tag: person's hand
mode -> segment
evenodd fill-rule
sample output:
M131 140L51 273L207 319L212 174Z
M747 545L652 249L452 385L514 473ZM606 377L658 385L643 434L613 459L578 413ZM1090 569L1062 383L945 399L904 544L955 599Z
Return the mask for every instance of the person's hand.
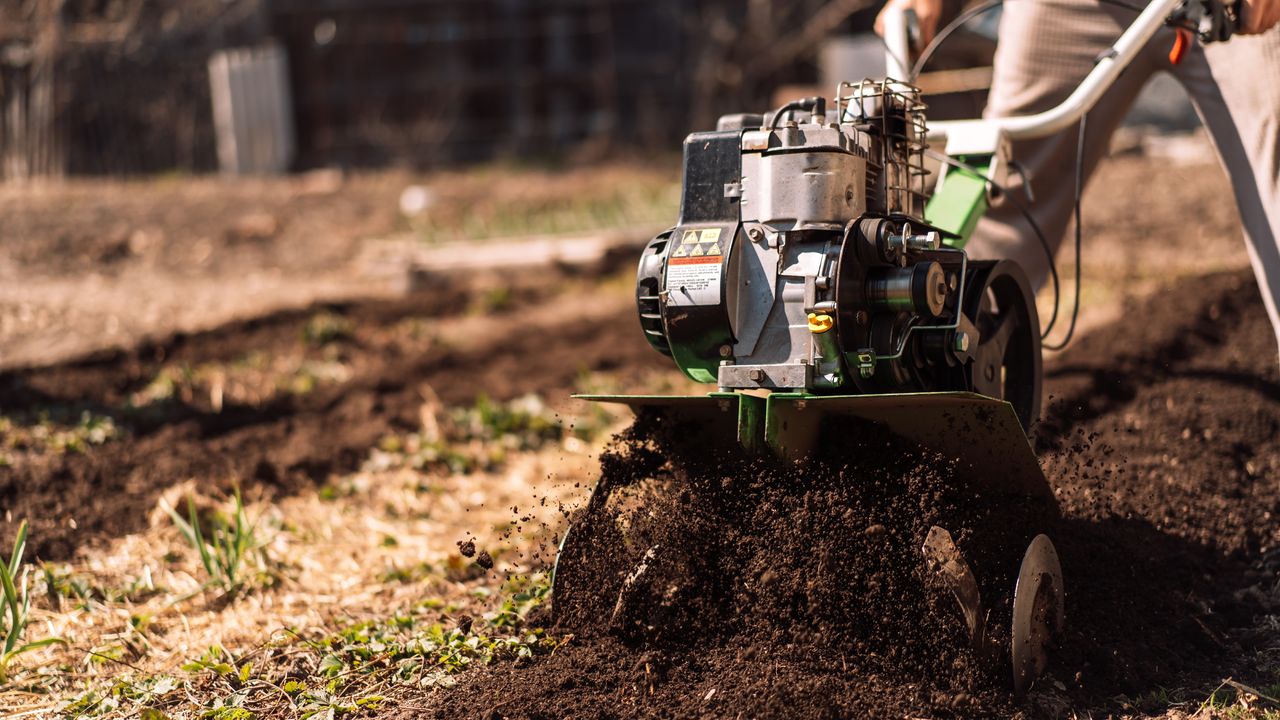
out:
M921 49L932 41L937 29L943 10L943 0L889 0L877 17L874 28L879 35L884 36L884 16L891 11L899 11L903 9L914 9L919 23ZM1280 0L1249 0L1253 2L1269 2L1273 4L1280 3Z
M1280 22L1280 0L1244 0L1242 26L1238 33L1246 35L1258 34L1268 31Z

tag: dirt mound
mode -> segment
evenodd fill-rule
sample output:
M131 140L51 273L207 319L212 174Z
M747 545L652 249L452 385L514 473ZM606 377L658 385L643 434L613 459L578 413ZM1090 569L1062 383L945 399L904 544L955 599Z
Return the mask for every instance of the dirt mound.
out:
M964 631L952 602L923 568L918 547L933 523L951 529L981 582L996 628L1003 629L1020 551L1033 533L1046 529L1059 547L1068 589L1068 628L1048 677L1032 696L1031 715L1052 714L1055 707L1099 707L1161 687L1213 688L1225 675L1251 673L1241 659L1266 639L1249 629L1266 602L1240 589L1274 582L1257 561L1261 552L1280 543L1275 430L1280 424L1276 345L1249 276L1236 273L1186 280L1085 339L1049 364L1050 409L1034 434L1062 512L1057 518L958 483L944 462L864 427L857 430L859 453L793 468L723 462L710 468L672 465L664 432L641 421L604 460L594 511L571 530L564 559L580 586L563 590L556 611L557 630L575 636L552 656L522 668L501 667L473 677L440 699L439 717L615 717L619 715L801 717L1007 716L1017 710L1008 695L1008 661L980 662L963 644Z
M761 673L760 663L779 663L828 687L828 691L785 701L791 712L867 714L865 691L875 684L897 689L917 683L928 698L946 696L957 711L975 709L975 696L990 704L1000 702L992 690L1009 671L1008 662L982 659L966 644L967 631L947 590L923 564L920 548L931 526L944 526L958 539L981 582L995 640L1007 646L1010 598L1018 562L1036 527L1045 530L1053 512L1023 497L1014 502L964 482L945 459L920 451L874 426L845 423L825 428L833 447L857 437L858 456L821 458L799 465L707 457L665 437L682 433L642 420L602 461L602 481L593 498L593 512L581 513L560 558L556 618L559 627L589 641L607 637L668 666L674 653L730 653L735 660L717 673L728 688L750 682ZM707 701L716 714L753 713L762 697L735 691ZM667 458L691 458L697 465L662 463Z

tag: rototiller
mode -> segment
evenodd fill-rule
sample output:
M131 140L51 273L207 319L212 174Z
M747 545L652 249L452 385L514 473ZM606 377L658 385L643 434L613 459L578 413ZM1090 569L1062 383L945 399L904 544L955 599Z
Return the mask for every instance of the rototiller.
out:
M716 386L716 391L696 396L581 396L587 400L626 404L676 422L697 424L708 435L735 440L744 450L796 461L810 453L823 425L841 416L876 422L912 442L956 461L957 468L983 482L1053 503L1053 495L1024 432L1040 414L1042 374L1041 333L1033 291L1023 270L1012 261L974 261L963 247L990 201L1007 183L1011 140L1044 136L1066 129L1081 119L1161 26L1176 24L1182 44L1194 26L1203 42L1226 39L1236 18L1233 6L1189 0L1154 0L1068 99L1053 110L1027 117L928 124L918 88L893 79L841 83L830 102L820 97L793 102L769 114L722 116L715 131L693 133L684 143L683 192L679 222L647 243L636 275L639 318L646 340L691 379ZM1049 537L1038 535L1022 559L1013 601L1012 654L1014 690L1022 694L1046 666L1046 652L1063 623L1064 584L1058 558ZM922 545L925 559L953 592L975 643L983 643L986 615L973 574L946 529L934 528ZM889 75L908 78L910 14L888 22ZM941 176L930 190L926 162L930 141L943 145Z

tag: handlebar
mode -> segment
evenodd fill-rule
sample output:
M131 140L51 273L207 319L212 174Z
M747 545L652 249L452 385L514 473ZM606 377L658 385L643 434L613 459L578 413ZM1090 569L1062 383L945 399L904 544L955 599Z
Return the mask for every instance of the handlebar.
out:
M1041 138L1061 131L1073 125L1097 103L1119 76L1170 18L1175 16L1202 26L1200 36L1205 42L1229 39L1238 17L1226 9L1233 7L1233 0L1152 0L1114 44L1098 58L1096 65L1071 95L1058 106L1037 114L1007 118L935 122L929 125L929 141L941 141L961 135L980 137L991 142L1001 136L1013 140ZM886 64L891 78L908 78L912 29L915 19L914 12L904 9L885 15Z

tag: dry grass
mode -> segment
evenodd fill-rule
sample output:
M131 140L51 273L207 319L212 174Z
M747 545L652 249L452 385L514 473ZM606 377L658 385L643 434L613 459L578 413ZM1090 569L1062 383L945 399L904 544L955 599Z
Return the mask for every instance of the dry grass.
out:
M546 575L565 510L581 500L593 481L595 446L571 434L541 449L508 453L500 470L454 474L434 464L418 471L397 452L373 450L363 471L335 478L318 492L283 498L260 496L246 501L270 561L243 590L230 596L208 586L198 556L164 512L151 508L149 529L64 565L44 567L31 622L38 632L67 639L67 646L40 650L14 664L14 683L0 697L0 709L10 714L135 717L146 708L162 710L166 717L238 717L305 716L308 708L342 714L389 704L398 687L450 682L450 674L471 664L549 650L557 641L523 625L523 616L545 595ZM197 478L166 491L163 501L182 508L190 497L202 511L227 508L228 499L204 497ZM469 539L494 559L491 571L460 555L458 543ZM415 654L420 662L407 672L401 661Z

